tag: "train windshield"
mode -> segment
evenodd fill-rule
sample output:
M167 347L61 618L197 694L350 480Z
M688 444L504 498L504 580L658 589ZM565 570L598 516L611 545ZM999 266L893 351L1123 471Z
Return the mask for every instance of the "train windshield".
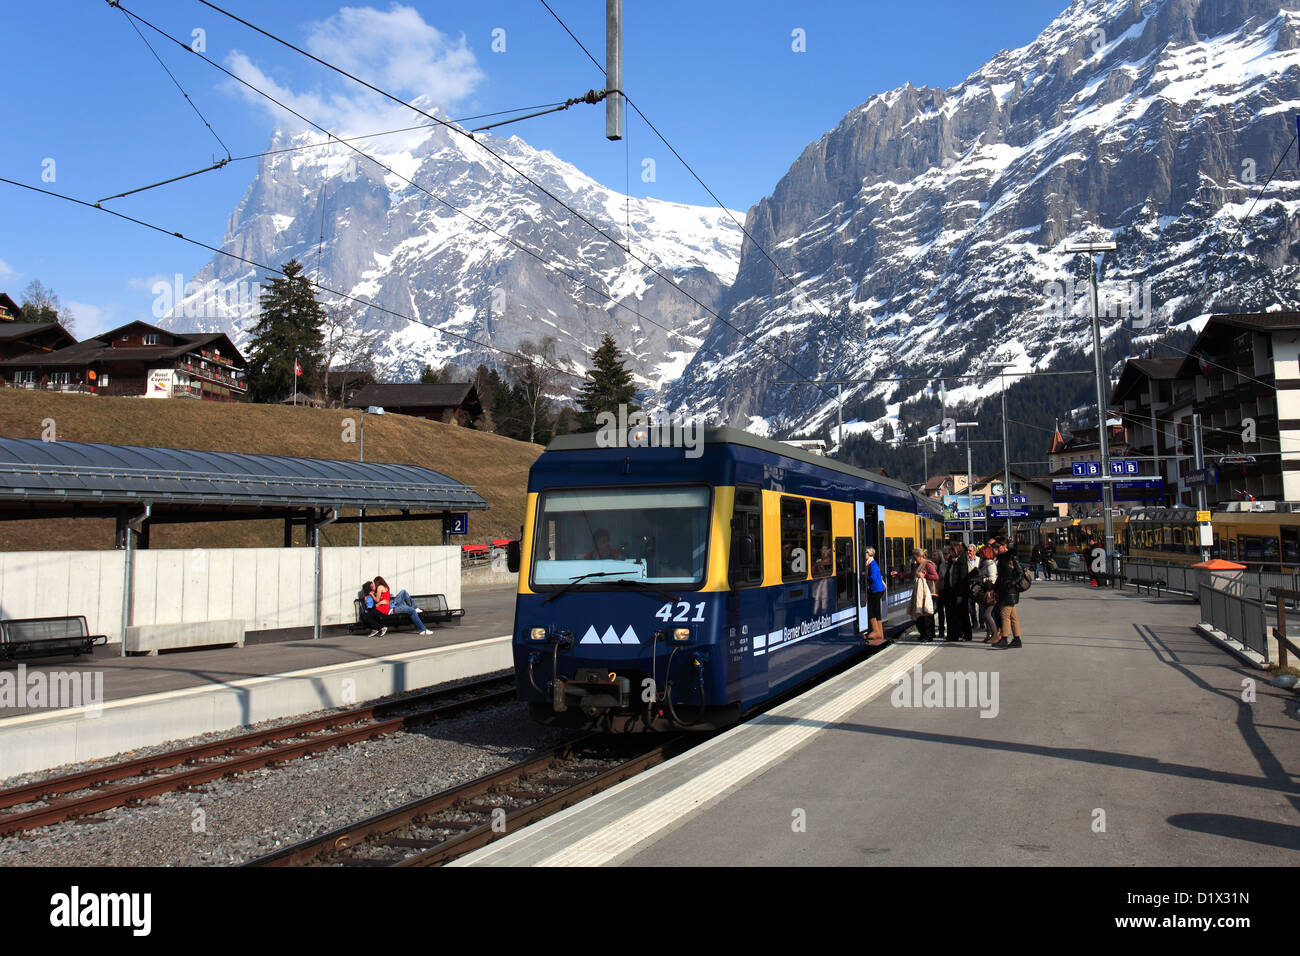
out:
M709 524L710 490L706 487L622 488L544 491L540 497L531 581L538 586L562 586L586 577L584 584L616 584L621 580L671 584L701 584L705 578Z

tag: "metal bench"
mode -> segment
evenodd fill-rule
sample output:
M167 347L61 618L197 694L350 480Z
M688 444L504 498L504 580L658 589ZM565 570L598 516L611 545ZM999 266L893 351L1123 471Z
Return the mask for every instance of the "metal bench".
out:
M465 615L464 608L456 609L450 608L444 594L438 594L427 597L427 603L419 599L414 602L425 610L421 614L422 619L433 620L439 623L449 623L457 621Z
M449 608L444 594L429 594L427 595L411 595L412 603L422 609L419 616L427 624L434 623L439 624L451 622L464 616L465 610ZM379 614L381 625L390 629L415 628L408 614L398 613L396 614ZM359 597L354 600L355 621L350 627L352 633L368 632L369 628L362 621L363 600Z
M108 643L107 635L90 635L84 616L0 620L0 660L71 654L77 656L91 652L94 646Z
M1158 597L1162 589L1167 586L1167 582L1162 579L1152 577L1150 578L1136 577L1127 579L1127 584L1131 584L1137 589L1143 587L1147 588L1148 595L1150 595L1153 587L1156 591Z

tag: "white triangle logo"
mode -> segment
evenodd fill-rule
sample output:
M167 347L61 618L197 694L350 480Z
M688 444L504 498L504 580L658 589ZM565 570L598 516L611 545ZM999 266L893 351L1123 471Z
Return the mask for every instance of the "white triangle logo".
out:
M590 626L579 643L582 644L597 644L602 643L593 626Z
M604 644L619 644L620 642L617 634L613 627L609 626L601 637L601 642Z
M639 639L635 631L632 626L629 626L623 634L622 639L622 644L640 644Z

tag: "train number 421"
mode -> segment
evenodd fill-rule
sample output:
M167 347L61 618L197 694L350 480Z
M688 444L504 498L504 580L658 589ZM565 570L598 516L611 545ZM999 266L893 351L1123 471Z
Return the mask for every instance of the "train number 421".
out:
M663 605L654 615L665 622L703 622L704 616L705 602L701 602L695 605L695 617L688 617L691 610L691 604L687 602L679 602L675 604L671 602ZM677 613L673 615L674 607L678 608Z

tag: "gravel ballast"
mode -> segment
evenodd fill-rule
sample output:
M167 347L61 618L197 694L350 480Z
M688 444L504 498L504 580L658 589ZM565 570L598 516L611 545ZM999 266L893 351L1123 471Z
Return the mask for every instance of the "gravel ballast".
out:
M492 772L576 736L573 732L544 727L529 720L524 704L509 702L286 763L205 784L191 791L163 794L141 805L103 811L90 820L67 822L0 839L0 865L81 866L233 865ZM4 782L10 786L50 774L34 774Z

